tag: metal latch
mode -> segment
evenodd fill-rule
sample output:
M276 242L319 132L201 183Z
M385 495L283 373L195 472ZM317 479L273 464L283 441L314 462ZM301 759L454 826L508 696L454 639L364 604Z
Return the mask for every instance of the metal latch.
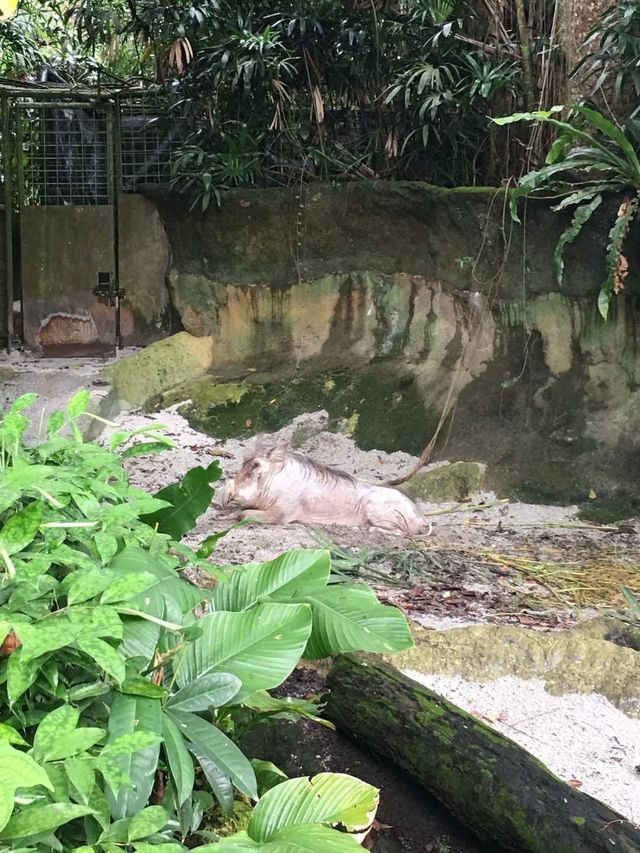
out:
M118 287L115 277L111 272L98 272L97 278L98 282L93 292L100 299L105 301L111 307L116 306L120 299L124 298L125 294L125 290Z

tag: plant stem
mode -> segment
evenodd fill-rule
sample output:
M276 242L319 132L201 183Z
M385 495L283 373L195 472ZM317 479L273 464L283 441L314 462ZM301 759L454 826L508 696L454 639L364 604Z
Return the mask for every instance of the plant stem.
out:
M527 24L524 0L515 0L515 6L518 28L521 50L521 58L525 104L528 110L533 109L535 102L535 97L533 64L530 32Z

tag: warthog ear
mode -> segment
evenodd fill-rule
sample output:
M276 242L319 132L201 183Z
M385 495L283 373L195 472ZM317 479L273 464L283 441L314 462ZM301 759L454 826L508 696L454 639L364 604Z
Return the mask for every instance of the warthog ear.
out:
M284 461L288 451L286 446L279 444L271 447L271 449L267 452L266 457L270 462L274 462L279 463Z

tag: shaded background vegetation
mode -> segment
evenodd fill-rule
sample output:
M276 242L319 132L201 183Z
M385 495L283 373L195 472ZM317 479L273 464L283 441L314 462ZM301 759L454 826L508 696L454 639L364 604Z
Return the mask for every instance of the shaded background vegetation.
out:
M424 180L445 185L496 184L522 172L521 163L538 165L546 143L544 128L501 131L487 119L523 108L544 107L567 100L572 60L563 45L561 9L554 0L418 0L182 0L52 0L22 0L17 15L0 23L0 71L5 77L91 83L155 84L167 94L182 126L190 129L177 159L176 171L208 198L216 188L243 184L280 185L311 178L336 179L367 177ZM637 91L638 2L627 0L606 13L606 45L602 29L592 34L589 48L595 55L579 68L586 96L614 81L620 102Z

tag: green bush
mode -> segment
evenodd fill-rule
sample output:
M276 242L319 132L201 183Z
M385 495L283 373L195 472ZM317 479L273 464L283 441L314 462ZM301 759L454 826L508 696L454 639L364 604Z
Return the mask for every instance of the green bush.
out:
M210 503L219 465L197 469L155 497L130 485L122 461L128 457L165 450L172 444L152 429L113 433L109 448L84 442L78 421L87 415L88 393L74 396L65 413L52 414L42 443L29 446L23 439L29 422L24 412L36 395L20 398L1 420L0 437L0 851L103 853L123 851L174 853L196 846L215 851L354 851L371 822L377 803L377 790L340 773L285 781L275 767L247 759L233 739L245 726L267 715L316 716L312 703L273 698L268 691L283 683L301 658L322 658L345 650L394 651L412 644L403 614L379 603L368 586L335 584L327 550L293 551L269 562L221 569L206 561L219 536L211 537L197 553L171 536L186 533ZM243 831L221 840L209 828L213 807L230 814L235 799L256 804ZM218 580L213 590L199 589L181 575L190 566L206 570Z

